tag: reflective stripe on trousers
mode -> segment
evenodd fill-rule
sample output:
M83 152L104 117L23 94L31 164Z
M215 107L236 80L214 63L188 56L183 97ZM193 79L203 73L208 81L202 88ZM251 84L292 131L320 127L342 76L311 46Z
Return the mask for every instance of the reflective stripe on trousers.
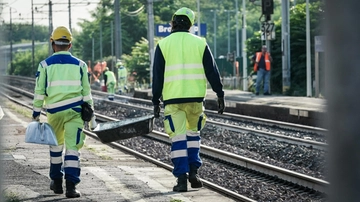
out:
M172 104L166 105L164 113L165 117L164 124L165 131L170 137L172 142L171 151L171 159L174 166L173 173L175 177L177 177L182 174L189 172L189 164L194 165L199 168L202 164L202 162L199 154L200 148L200 130L205 126L206 117L203 112L203 108L202 103L185 103L181 104Z
M111 82L107 84L108 99L110 100L114 100L115 88L115 82Z

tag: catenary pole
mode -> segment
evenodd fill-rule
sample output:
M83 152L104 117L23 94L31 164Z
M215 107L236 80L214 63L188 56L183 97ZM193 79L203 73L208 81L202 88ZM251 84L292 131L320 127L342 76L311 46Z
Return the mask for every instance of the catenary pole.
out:
M100 58L101 62L103 59L103 49L102 44L103 46L102 41L102 20L100 20L100 37L99 35L100 39Z
M113 29L114 25L113 27L114 22L112 20L110 24L111 26L111 55L113 59L114 51L114 35L113 37L114 33L113 35L114 31L114 27ZM113 63L114 63L112 58L111 67L111 71L115 72L114 71L114 67Z
M246 31L246 0L242 0L242 37L242 50L243 68L243 90L246 91L248 90L248 81L247 64L247 60L246 43L247 38Z
M311 54L310 35L310 24L309 5L309 0L306 0L306 64L307 80L307 96L310 97L312 96L312 89L311 85L312 81L311 74Z
M13 34L12 31L13 31L12 28L12 9L10 6L9 10L10 8L10 33L9 31L10 37L9 35L10 43L10 67L12 70L13 65L12 65L13 49L12 34Z
M236 23L236 57L239 57L240 56L239 41L239 32L238 19L239 11L238 4L238 0L235 0L235 8L236 6L235 10L236 14L235 16L236 20L235 19Z
M214 12L214 58L217 58L217 38L216 40L217 36L217 10L212 11Z
M72 27L71 23L72 25L71 18L71 0L68 0L68 8L69 12L68 10L69 14L69 29L72 33Z
M230 16L229 12L230 12L228 9L227 14L227 20L228 34L228 54L230 54Z
M35 55L34 51L35 53L35 47L34 40L35 42L34 35L35 35L34 28L34 15L33 0L31 0L31 4L32 18L32 73L35 73L36 69L35 71L35 58L34 53Z
M121 47L120 38L120 12L120 5L119 0L115 0L114 6L115 16L115 57L116 59L120 59L121 54L120 53L120 45Z
M153 5L153 0L148 0L148 34L149 48L150 66L150 87L152 86L153 70L154 51L154 22Z
M290 40L289 17L289 1L287 0L282 0L281 3L282 15L282 19L281 21L282 25L281 29L282 37L282 73L283 79L282 83L283 87L282 92L285 93L290 87L291 72L290 61L290 55L289 44Z
M71 33L72 31L72 27L71 23L72 25L71 16L71 0L68 0L68 5L69 19L69 29ZM72 48L68 51L72 52Z
M52 2L53 1L49 0L49 36L51 36L53 30L53 26L52 13ZM50 39L49 42L49 52L48 54L49 56L52 55L53 50L52 49L52 45Z
M200 0L197 0L197 21L198 33L197 31L199 37L200 35L201 37L201 31L200 16Z

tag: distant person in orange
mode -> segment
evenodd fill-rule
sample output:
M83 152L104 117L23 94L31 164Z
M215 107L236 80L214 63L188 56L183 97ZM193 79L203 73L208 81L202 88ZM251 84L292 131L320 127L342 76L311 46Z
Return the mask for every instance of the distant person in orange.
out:
M252 58L252 60L254 64L254 72L257 72L256 86L256 90L255 95L259 95L260 88L261 82L263 82L264 88L264 95L271 95L270 90L269 92L270 77L270 73L272 58L269 52L267 52L267 48L266 46L262 46L262 51L260 52L256 52L256 53Z

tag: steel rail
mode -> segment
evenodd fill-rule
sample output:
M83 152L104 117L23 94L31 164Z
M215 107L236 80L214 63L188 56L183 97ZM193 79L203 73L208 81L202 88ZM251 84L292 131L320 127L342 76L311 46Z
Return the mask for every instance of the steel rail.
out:
M206 108L205 113L214 117L236 121L250 122L263 125L272 126L276 125L278 127L282 129L285 129L305 132L308 133L316 133L324 135L328 132L327 129L316 127L308 126L304 125L278 121L274 120L255 117L230 113L225 112L224 114L220 115L216 111L212 110L207 110ZM153 105L151 101L151 100L142 99L138 98L130 97L122 95L115 95L115 97L121 99L126 100L130 102L142 104ZM33 78L17 76L2 76L13 79L18 79L31 81L35 81L35 79ZM95 90L92 90L93 94L95 94L103 96L107 96L107 93ZM226 102L232 104L236 102L228 101Z

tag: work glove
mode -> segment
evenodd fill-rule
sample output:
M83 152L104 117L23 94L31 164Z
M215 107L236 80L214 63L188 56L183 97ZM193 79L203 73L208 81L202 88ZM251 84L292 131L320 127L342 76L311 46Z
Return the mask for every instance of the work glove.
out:
M155 118L159 118L160 116L160 110L161 110L159 105L154 105L154 116Z
M217 101L218 105L218 112L219 114L223 114L225 107L225 102L224 97L218 97Z
M40 120L40 115L37 116L32 118L32 121L36 121L39 122Z
M89 125L92 132L97 126L98 125L96 121L96 117L94 114L89 123Z

